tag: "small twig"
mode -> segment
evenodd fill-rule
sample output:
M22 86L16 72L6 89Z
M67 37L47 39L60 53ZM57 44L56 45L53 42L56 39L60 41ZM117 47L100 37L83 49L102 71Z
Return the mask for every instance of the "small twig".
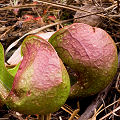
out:
M4 37L9 31L10 33L10 29L11 30L16 26L17 26L19 22L20 21L16 22L13 26L9 27L8 28L1 36L0 34L0 39Z
M68 5L64 5L59 3L47 2L43 1L39 1L37 2L45 4L60 8L62 8L74 11L83 11L88 13L92 13L90 11L84 10L79 7ZM24 4L26 5L21 5L11 6L0 8L0 10L11 10L16 8L20 8L18 9L23 8L32 8L38 6L38 7L42 5L40 4ZM116 1L115 4L110 6L110 7L103 9L105 10L100 12L100 13L104 13L104 12L109 10L117 6L117 5Z
M104 106L105 107L105 102L103 98L101 98ZM106 107L105 110L105 114L107 114L107 112ZM105 120L106 120L106 119L105 118Z
M11 27L7 26L9 27L0 27L0 32L3 32L9 29Z
M17 8L21 9L26 8L30 8L37 7L38 5L38 7L42 5L40 4L24 4L26 5L21 5L11 6L0 8L0 12L2 10L11 10ZM45 4L54 6L60 8L68 9L74 11L80 10L81 11L85 11L83 10L79 8L79 9L72 6L64 5L56 3L53 3L40 1L39 2L45 3Z
M118 111L119 109L120 111L120 106L118 107L103 117L98 120L103 120L112 114Z
M16 112L12 111L11 110L10 114L19 120L24 120L21 115L21 114L18 113L17 115Z
M5 53L6 55L7 53L13 46L14 43L14 46L21 40L28 35L37 33L47 28L60 24L72 21L72 20L81 18L93 15L97 15L98 14L103 17L109 18L107 17L99 14L101 13L103 12L95 12L97 13L92 13L85 15L75 18L61 21L47 25L40 28L38 28L29 32L25 34L17 40L10 45L7 49ZM120 23L110 18L109 19L118 24L120 24ZM107 10L108 10L108 9L107 8Z
M120 4L119 6L120 1L118 0L117 1L117 13L119 13L119 12Z
M116 18L120 17L120 14L116 15L108 15L109 17Z
M101 109L103 107L103 103L98 109L97 112L95 108L94 112L94 116L93 114L92 118L88 119L89 120L96 120L97 114Z
M12 0L10 0L10 4L13 6L14 6Z
M67 112L67 113L72 114L72 112L68 110L64 107L61 107L61 109L62 109Z
M103 11L98 12L94 13L88 12L90 11L82 10L79 8L78 7L65 5L53 3L41 1L38 1L49 5L50 5L63 8L70 9L76 11L81 10L79 11L83 11L89 13L90 13L90 14L78 17L79 18L75 18L67 20L61 21L48 25L41 28L36 29L29 32L25 34L20 38L17 40L12 44L8 47L5 53L6 54L13 46L14 43L14 46L22 39L28 35L33 34L34 34L47 28L50 27L63 23L71 21L75 19L86 17L92 15L97 15L108 18L108 19L113 20L111 21L118 23L116 24L120 24L120 23L114 20L103 15L101 15L101 13L105 13L104 12L109 10L115 7L117 5L115 2L115 5L113 5L107 8ZM8 7L0 8L0 10L9 10L17 8L21 8L32 7L39 6L39 4L27 4L29 5L24 5L18 6Z
M62 118L63 117L59 116L59 120L62 120Z
M63 107L68 110L72 113L73 113L73 111L70 106L69 107L66 103Z
M97 113L100 111L103 106L103 103L98 109L96 112Z
M120 26L120 22L117 21L113 19L108 16L103 15L101 14L97 14L100 16L104 18L106 18L110 20L115 23L119 24Z
M113 118L111 119L114 120L114 116L116 115L112 114L109 118ZM114 103L116 100L116 93L113 98ZM113 109L117 108L116 107L116 104L114 104L112 108ZM118 104L119 104L119 103L118 102Z
M47 25L40 28L35 29L25 34L17 40L10 45L5 52L6 55L7 53L7 52L21 40L27 36L28 35L37 33L43 30L56 25L64 23L69 22L75 19L86 17L91 15L95 15L97 13L93 13L89 14L86 15L82 16L81 16L77 18L70 19L61 21ZM99 14L99 13L98 12L98 14ZM14 45L13 46L13 44L14 44Z
M69 107L66 105L65 105L62 107L60 108L62 109L68 113L72 115L74 111ZM77 119L79 118L79 115L76 113L74 117Z
M93 114L92 118L88 119L89 120L96 120L96 113L97 113L95 108L94 112L94 116Z
M69 119L69 120L73 120L73 119L80 110L81 109L76 109L72 114L70 118Z
M116 45L120 45L120 42L117 42Z
M116 103L120 102L120 99L118 99L118 100L107 106L98 112L97 115L104 111L104 110L108 108Z
M42 114L40 118L42 119L40 120L46 120L44 118L46 117L43 115Z
M43 120L50 120L51 118L51 114L47 114L46 116L45 114L45 119Z
M78 120L87 120L93 116L94 112L94 110L98 108L102 102L101 97L104 99L106 98L107 94L111 87L112 83L108 86L107 85L107 89L106 87L102 92L101 91L98 95L93 101L90 105L89 107L88 105L88 107Z
M9 118L0 118L0 120L9 120Z
M115 87L118 92L120 93L119 85L120 79L120 72L119 75L118 75Z

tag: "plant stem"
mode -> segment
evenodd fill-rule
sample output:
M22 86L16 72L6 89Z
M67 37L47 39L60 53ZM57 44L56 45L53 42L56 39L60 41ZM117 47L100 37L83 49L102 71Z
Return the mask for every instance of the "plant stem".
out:
M41 115L41 120L44 120L45 116L43 115Z
M46 116L46 120L50 120L51 118L51 114L47 114Z
M40 120L50 120L51 118L51 114L46 114L48 115L41 115Z

